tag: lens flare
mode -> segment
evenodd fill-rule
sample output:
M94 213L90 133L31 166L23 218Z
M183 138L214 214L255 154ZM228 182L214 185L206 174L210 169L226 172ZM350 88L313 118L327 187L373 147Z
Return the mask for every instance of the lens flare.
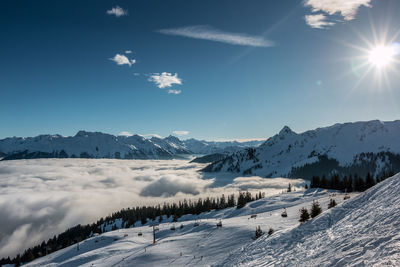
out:
M393 61L396 54L396 48L392 45L387 46L383 45L379 45L372 49L369 54L369 61L374 65L380 68L388 65Z

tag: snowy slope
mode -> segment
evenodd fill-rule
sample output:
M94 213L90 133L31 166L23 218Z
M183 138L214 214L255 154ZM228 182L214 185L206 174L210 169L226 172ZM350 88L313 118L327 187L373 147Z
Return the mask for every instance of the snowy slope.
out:
M257 147L265 141L249 141L245 142L231 141L223 141L219 142L215 141L208 141L193 139L188 139L183 141L184 146L190 151L194 154L200 154L205 155L219 153L230 153L238 151L244 148L253 147Z
M362 122L339 124L298 134L286 126L277 134L255 149L245 149L234 153L224 159L209 165L205 170L210 172L223 171L257 175L267 177L294 177L311 178L308 176L318 174L319 169L327 174L334 171L345 174L356 172L358 167L362 165L362 170L378 174L382 170L400 169L400 121L385 122L379 121Z
M215 142L199 141L192 139L185 141L181 141L177 137L171 136L162 139L155 137L148 139L140 135L126 136L116 136L99 132L93 132L79 131L75 136L65 137L58 135L40 135L36 137L21 138L17 137L8 138L0 140L0 156L6 159L47 158L65 158L69 157L92 158L111 158L134 159L170 159L183 155L208 153L208 151L236 151L250 144L257 144L257 142L244 143L234 142Z
M399 211L400 201L400 174L397 175L380 183L357 197L348 201L341 205L326 212L314 219L294 229L269 237L263 237L220 263L224 266L389 266L400 266L400 215Z
M328 202L330 193L325 190L309 190L282 194L269 197L250 203L241 209L231 208L202 214L198 216L186 215L180 218L179 222L174 224L164 218L164 222L157 226L161 229L157 232L157 244L153 246L151 227L147 226L141 226L128 229L123 229L105 233L99 236L90 238L80 243L79 252L76 245L66 248L36 260L25 266L159 266L208 266L216 264L224 260L230 254L244 246L253 243L252 239L256 226L260 225L264 231L268 231L269 227L275 228L276 234L298 226L298 211L301 207L309 205L313 199L318 199L325 211ZM288 218L282 218L281 214L283 208L287 208ZM215 224L222 218L223 228L217 228ZM335 199L339 202L343 201L343 195L337 195ZM258 214L256 219L249 219L251 214ZM172 225L177 226L175 231L169 230ZM194 223L197 218L198 227L194 227ZM139 232L143 232L143 236L138 236ZM180 224L185 225L181 230ZM116 221L117 226L121 223ZM110 230L112 225L107 226Z
M153 143L170 152L177 155L182 154L193 154L190 150L186 148L184 142L179 139L173 136L169 136L165 138L152 137L151 140Z
M172 153L156 145L149 140L139 135L134 135L129 137L123 136L115 136L98 132L91 132L79 131L74 137L63 137L59 135L41 135L36 137L26 138L7 138L0 141L0 151L9 155L17 154L22 152L22 158L24 154L41 152L46 157L80 157L103 158L138 158L142 159L151 158L172 158ZM34 154L31 157L41 157Z

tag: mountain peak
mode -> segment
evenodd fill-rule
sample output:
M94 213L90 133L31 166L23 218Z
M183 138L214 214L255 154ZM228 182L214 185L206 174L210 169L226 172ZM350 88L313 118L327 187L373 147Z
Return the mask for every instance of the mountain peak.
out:
M76 137L87 137L88 134L89 133L83 130L80 130L80 132L79 130L75 136Z
M279 133L279 135L284 135L292 133L294 133L288 126L284 126Z
M175 143L179 143L180 141L181 140L177 137L172 135L169 135L169 136L165 138L165 140L174 142Z

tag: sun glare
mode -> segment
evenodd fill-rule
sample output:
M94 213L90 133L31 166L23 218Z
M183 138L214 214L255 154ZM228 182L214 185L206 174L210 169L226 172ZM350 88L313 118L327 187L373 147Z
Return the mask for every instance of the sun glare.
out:
M369 56L369 61L374 65L380 68L388 65L393 61L396 54L396 51L394 46L390 46L380 45L381 46L377 46L370 51Z

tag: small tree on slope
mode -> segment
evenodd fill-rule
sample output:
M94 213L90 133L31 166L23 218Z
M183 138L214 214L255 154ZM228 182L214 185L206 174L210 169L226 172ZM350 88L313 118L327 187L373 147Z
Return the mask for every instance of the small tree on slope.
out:
M262 236L263 234L263 233L260 226L258 226L257 228L256 226L255 237L256 239Z
M300 220L298 220L302 223L303 223L310 219L310 215L308 211L304 206L301 210L300 208Z
M311 209L311 217L313 218L317 216L322 213L322 209L318 201L313 201Z
M292 185L289 183L288 187L287 192L292 192Z
M335 200L334 199L330 199L330 201L328 205L328 209L335 207L337 204Z

